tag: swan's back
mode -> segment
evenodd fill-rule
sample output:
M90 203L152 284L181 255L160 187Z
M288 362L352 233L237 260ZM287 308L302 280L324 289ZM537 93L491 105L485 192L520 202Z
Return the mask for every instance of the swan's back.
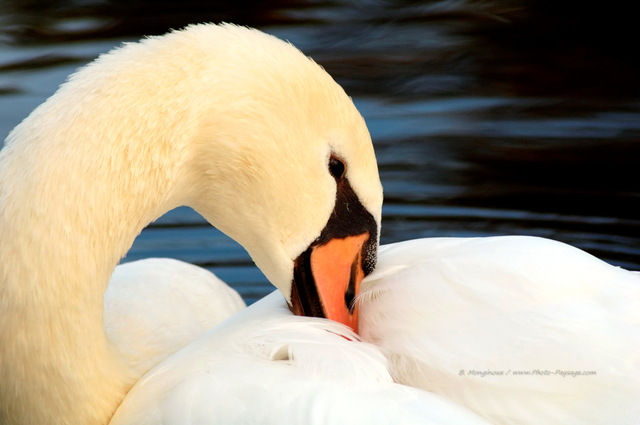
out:
M396 380L444 395L499 424L509 424L515 418L518 424L560 423L565 424L636 424L640 418L640 300L640 274L613 267L573 247L545 239L524 237L424 239L381 247L378 269L364 282L361 309L361 330L364 338L379 345L390 356Z
M195 342L166 360L139 381L129 394L114 416L111 425L135 424L140 425L177 425L221 423L266 425L273 424L329 425L345 423L353 424L488 425L469 411L433 394L393 383L386 367L386 360L375 346L357 341L358 337L346 326L323 319L293 316L279 293L273 293L217 327Z
M164 258L151 258L123 264L116 268L105 293L105 310L104 317L106 334L127 370L136 380L165 358L182 348L222 321L244 309L246 305L237 292L207 270L181 261Z

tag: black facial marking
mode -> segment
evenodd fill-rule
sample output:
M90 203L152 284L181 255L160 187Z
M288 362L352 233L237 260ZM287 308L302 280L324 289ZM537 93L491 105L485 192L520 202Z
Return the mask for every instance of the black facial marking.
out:
M357 275L357 271L359 264L359 258L357 258L352 265L351 268L349 283L347 290L344 297L346 306L351 314L355 308L356 282Z
M371 273L375 267L376 262L377 244L377 225L374 218L361 203L350 184L347 178L342 178L337 184L336 203L332 214L325 227L318 238L312 245L322 245L334 238L343 238L368 232L370 236L368 240L364 245L362 249L363 263L363 268L365 276Z
M298 299L302 308L304 316L324 317L324 312L319 298L311 268L311 254L313 247L323 245L332 239L358 235L368 233L369 237L363 246L360 255L365 276L371 273L375 267L377 250L377 224L374 218L361 203L344 174L344 168L340 178L336 178L336 185L337 189L335 207L325 227L318 238L312 243L310 247L295 260L294 271L294 281L292 287L291 299ZM357 275L358 260L352 266L349 284L344 297L346 307L352 312L355 306L355 282ZM336 164L336 174L342 168ZM343 162L339 160L343 166Z
M302 312L293 312L296 313L302 313L306 316L315 317L325 317L319 297L311 268L311 259L312 245L307 250L300 255L295 261L294 266L294 282L292 289L291 300L298 299L302 308Z

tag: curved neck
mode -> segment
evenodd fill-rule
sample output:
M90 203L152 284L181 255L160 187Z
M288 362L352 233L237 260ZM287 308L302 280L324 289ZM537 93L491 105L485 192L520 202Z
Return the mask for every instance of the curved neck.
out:
M106 424L112 413L137 377L130 376L113 351L104 333L103 316L103 296L112 271L145 225L176 205L171 195L181 155L166 143L142 143L138 138L154 135L138 125L128 127L139 129L129 134L105 135L91 125L75 127L73 133L38 116L57 116L46 103L12 132L0 157L0 348L0 424ZM59 121L83 121L85 113L69 110ZM132 119L110 110L108 121ZM116 139L125 143L108 144ZM68 143L71 136L76 143Z
M112 271L144 226L170 209L182 205L192 206L214 225L244 246L267 277L286 294L290 293L294 259L314 241L325 226L336 201L336 185L325 166L333 145L342 145L343 154L358 159L362 166L349 171L363 190L379 213L381 195L373 151L364 122L344 93L327 74L290 45L252 30L229 26L200 25L118 48L79 70L55 94L12 131L0 156L0 423L10 425L105 424L136 377L130 376L110 346L103 329L103 296Z

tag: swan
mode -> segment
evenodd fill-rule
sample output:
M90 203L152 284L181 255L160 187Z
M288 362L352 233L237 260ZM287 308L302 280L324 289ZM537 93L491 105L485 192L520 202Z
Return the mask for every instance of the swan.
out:
M631 425L640 423L640 281L640 274L612 266L574 247L548 239L520 236L477 238L435 238L406 241L380 247L376 270L363 281L359 302L360 337L379 348L388 359L392 376L396 382L436 393L471 410L495 424Z
M269 409L302 421L389 423L389 415L407 423L487 423L470 410L497 423L637 423L638 353L637 274L609 267L579 251L552 242L526 239L424 240L383 247L375 273L382 195L373 149L364 121L341 88L320 68L288 44L245 27L203 24L122 46L77 72L51 97L8 135L0 160L0 424L105 424L140 423L190 423L214 416L220 421L281 424L283 416L259 417ZM117 308L109 313L108 287L133 277L118 263L144 225L178 205L188 205L244 246L279 292L201 334L202 327L180 342L162 339L156 355L145 359L146 340L140 349ZM508 371L595 371L597 376L555 377L551 386L535 376L495 375L509 367ZM225 410L206 409L214 397ZM245 410L247 395L260 405ZM360 331L364 343L349 328Z
M7 425L70 424L106 424L137 379L136 373L150 364L127 365L104 329L104 295L114 269L143 227L166 212L183 204L191 207L245 248L295 314L331 318L357 330L357 311L353 305L361 281L375 266L383 195L371 140L363 119L345 93L325 71L291 45L256 30L230 25L203 24L118 47L76 72L60 89L9 133L0 155L0 422Z

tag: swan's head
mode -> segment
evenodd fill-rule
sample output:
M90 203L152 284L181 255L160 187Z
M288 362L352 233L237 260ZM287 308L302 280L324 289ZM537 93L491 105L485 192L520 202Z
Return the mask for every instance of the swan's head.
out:
M371 140L365 122L341 87L320 67L289 44L257 31L233 26L193 26L170 36L184 44L174 46L175 52L188 51L191 59L197 63L185 78L190 78L189 99L192 110L197 107L187 160L190 173L188 183L177 192L185 197L184 202L196 209L210 222L244 246L267 277L285 296L294 313L331 318L357 328L353 302L361 279L375 267L381 215L382 190Z
M14 131L10 139L42 143L42 163L53 169L50 174L59 180L61 163L73 173L79 170L81 179L65 177L73 186L60 189L61 202L82 203L87 214L93 214L86 228L93 228L97 222L112 223L99 237L112 237L125 220L135 234L150 220L179 205L190 205L215 226L243 245L260 269L284 295L294 313L332 318L356 328L353 302L361 279L375 266L381 214L382 190L371 140L365 122L341 87L320 67L289 44L258 31L230 25L196 25L169 34L126 45L103 56L71 77L70 81ZM80 193L75 201L65 194L72 189ZM117 255L127 251L131 241L126 240ZM27 159L32 145L24 144ZM65 160L49 161L51 154Z

